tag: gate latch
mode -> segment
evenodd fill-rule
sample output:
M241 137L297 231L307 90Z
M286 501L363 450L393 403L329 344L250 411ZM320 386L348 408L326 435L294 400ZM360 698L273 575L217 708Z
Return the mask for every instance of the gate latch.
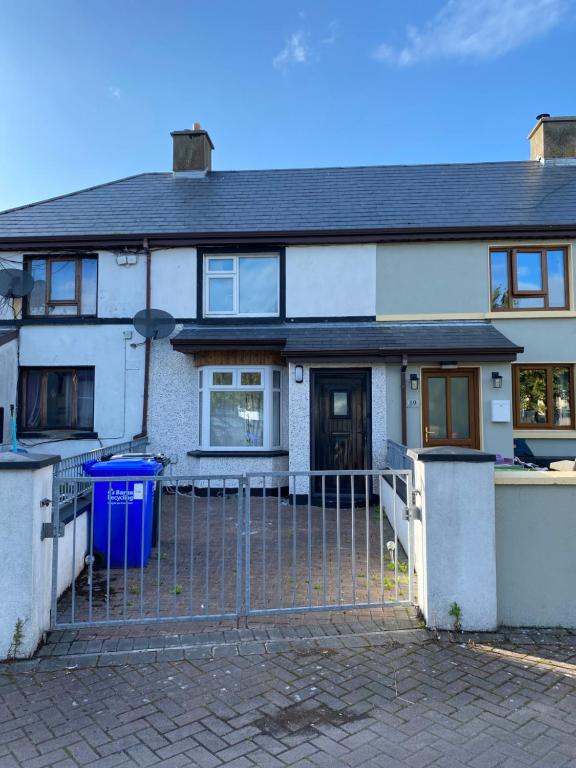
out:
M55 524L51 522L42 523L41 530L41 540L60 538L64 537L65 533L65 527L64 523Z

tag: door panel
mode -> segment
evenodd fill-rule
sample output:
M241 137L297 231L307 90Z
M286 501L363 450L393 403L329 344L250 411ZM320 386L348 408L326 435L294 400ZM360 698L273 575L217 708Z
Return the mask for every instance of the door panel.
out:
M422 373L423 423L423 447L447 445L476 448L480 447L479 424L479 410L478 377L476 369L433 370L424 369Z
M311 427L311 470L350 470L370 468L371 463L370 451L369 370L312 370ZM326 478L326 490L335 488L335 478Z

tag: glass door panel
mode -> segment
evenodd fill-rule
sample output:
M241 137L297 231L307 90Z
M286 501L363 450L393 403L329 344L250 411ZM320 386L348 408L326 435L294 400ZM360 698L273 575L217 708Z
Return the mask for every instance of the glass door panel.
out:
M427 435L428 439L445 439L448 433L447 414L446 385L446 379L443 377L432 377L428 379L428 414Z
M454 439L466 439L470 438L470 406L469 377L464 377L454 376L449 378L451 422L451 437Z

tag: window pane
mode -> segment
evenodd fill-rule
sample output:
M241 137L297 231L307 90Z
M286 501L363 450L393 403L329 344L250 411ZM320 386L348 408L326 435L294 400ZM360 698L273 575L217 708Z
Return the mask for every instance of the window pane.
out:
M208 282L209 293L208 298L208 310L211 312L232 312L234 308L234 300L233 296L234 284L233 278L210 278Z
M523 424L539 424L547 422L547 377L545 369L521 369L519 373L520 390L519 394L520 398L519 408L520 412L520 422Z
M278 256L270 257L240 257L239 262L239 312L243 314L278 314Z
M77 307L75 304L71 305L59 305L48 306L48 315L77 315Z
M280 427L281 419L280 408L281 400L279 391L273 391L273 403L272 426L273 431L272 436L272 444L276 447L280 445Z
M566 303L564 269L565 265L564 252L561 250L549 250L547 254L548 288L548 303L550 307L565 307Z
M451 377L450 382L451 422L451 439L465 439L470 437L469 408L469 381L468 377Z
M210 447L258 447L263 445L263 392L234 391L230 392L220 391L212 391L210 395Z
M94 372L91 370L78 370L77 375L77 427L83 429L93 429L94 398Z
M198 398L198 423L199 435L198 439L199 443L199 447L203 445L203 416L202 412L203 408L203 394L200 390Z
M539 291L543 290L543 278L541 264L541 252L524 252L518 251L516 254L516 266L517 288L520 291Z
M211 272L219 272L224 271L228 272L234 270L234 260L231 258L224 258L220 259L212 258L208 260L208 270Z
M280 389L281 387L281 376L280 371L274 369L273 374L273 388L276 389Z
M44 315L46 311L45 301L46 297L46 259L33 259L29 264L30 273L34 281L33 289L28 300L28 314L33 315Z
M38 371L28 370L26 377L26 399L24 409L24 427L41 427L41 394L42 372Z
M493 252L490 254L491 268L492 308L497 309L509 306L509 287L508 264L508 256L507 252Z
M522 308L526 309L533 308L545 308L545 300L543 296L539 297L527 297L513 298L513 308Z
M554 426L565 427L570 427L572 422L571 413L571 401L572 397L571 388L571 378L569 368L553 368L553 390Z
M55 301L74 301L76 298L76 262L73 260L55 260L50 263L51 275L51 289L50 300Z
M333 415L337 417L346 417L349 415L348 396L348 392L333 392Z
M92 258L83 258L82 263L81 296L81 303L80 314L85 315L96 315L97 295L97 260Z
M60 428L70 427L72 423L72 374L69 372L51 371L47 375L47 391L46 395L47 427Z
M199 372L199 385L198 383L199 389L201 389L203 388L203 372L201 369Z
M443 439L447 437L446 400L446 379L443 377L431 377L428 381L428 433L430 438L437 439Z
M233 374L230 370L225 372L213 372L212 379L212 384L215 386L231 386L233 383Z
M240 382L242 386L261 386L261 372L241 372L241 382Z

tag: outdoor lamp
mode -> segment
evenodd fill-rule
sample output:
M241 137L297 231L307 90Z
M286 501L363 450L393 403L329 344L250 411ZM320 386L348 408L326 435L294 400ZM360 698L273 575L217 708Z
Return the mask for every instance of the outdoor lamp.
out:
M493 388L497 389L502 388L503 380L503 379L502 375L498 372L494 371L493 373L492 371L492 384Z
M303 365L296 365L294 370L295 382L298 383L302 383L304 379Z
M418 390L419 386L419 379L418 374L414 373L411 373L409 379L410 377L410 386L411 390Z

